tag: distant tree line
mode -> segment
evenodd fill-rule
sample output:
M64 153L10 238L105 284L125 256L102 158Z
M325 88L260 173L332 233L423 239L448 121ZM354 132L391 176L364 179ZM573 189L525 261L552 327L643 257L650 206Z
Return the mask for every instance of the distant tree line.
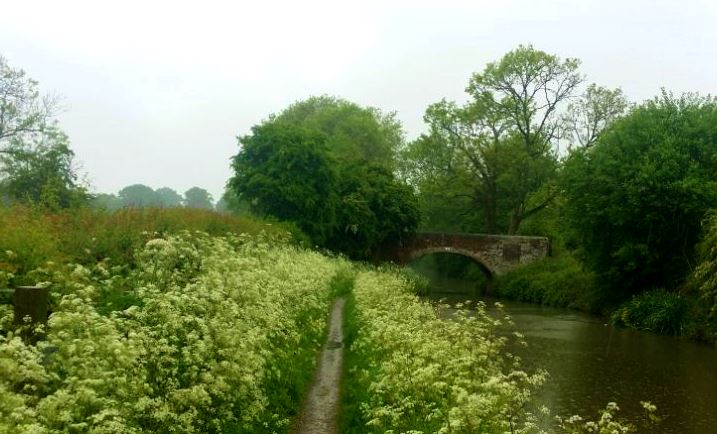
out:
M212 195L204 189L197 187L193 187L188 190L182 195L168 187L162 187L155 190L150 187L143 184L133 184L120 190L117 195L103 193L95 195L92 201L93 206L110 210L114 210L122 208L131 207L143 208L144 207L180 207L210 209L214 209L214 205Z

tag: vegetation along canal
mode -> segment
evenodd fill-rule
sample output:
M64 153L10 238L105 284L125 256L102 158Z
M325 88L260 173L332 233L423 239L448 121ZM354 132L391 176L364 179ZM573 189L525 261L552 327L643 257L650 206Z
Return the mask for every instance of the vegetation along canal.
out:
M544 368L549 372L549 379L540 389L539 400L556 414L563 415L578 414L592 418L608 402L617 402L621 409L619 416L629 420L637 420L645 414L639 402L648 400L657 405L657 413L662 419L654 431L661 433L701 434L714 432L717 422L717 351L710 346L679 338L612 327L606 319L566 309L559 309L476 296L490 307L498 300L504 306L504 310L514 321L516 330L525 335L528 346L514 349L523 359L527 369ZM458 279L437 279L434 275L431 280L433 290L428 298L451 304L473 298L467 291L473 283Z

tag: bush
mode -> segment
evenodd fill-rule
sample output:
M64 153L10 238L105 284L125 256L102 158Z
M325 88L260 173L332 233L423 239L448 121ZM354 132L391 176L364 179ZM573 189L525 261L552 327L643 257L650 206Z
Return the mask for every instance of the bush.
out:
M594 274L584 269L580 262L565 252L560 257L548 257L535 262L510 271L496 278L493 288L496 296L521 301L541 304L556 307L564 307L578 309L591 312L598 312L605 308L608 301L596 286Z
M664 334L680 335L684 334L692 317L690 313L690 302L684 297L675 293L667 292L663 288L639 294L621 305L614 313L612 317L613 323L633 328L639 330L644 330Z

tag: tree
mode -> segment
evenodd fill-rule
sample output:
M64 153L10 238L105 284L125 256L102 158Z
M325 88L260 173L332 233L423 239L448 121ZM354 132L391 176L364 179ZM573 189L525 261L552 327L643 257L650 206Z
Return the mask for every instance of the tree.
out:
M356 163L342 169L338 184L338 206L336 214L337 227L333 232L329 241L329 247L353 258L364 259L371 257L374 253L383 247L400 244L414 233L418 225L420 216L416 197L410 187L397 181L393 173L381 165L376 165Z
M174 190L168 187L162 187L155 191L159 205L163 207L181 207L183 203L184 198Z
M296 103L252 130L252 135L240 139L242 149L232 161L236 174L228 183L237 204L248 203L253 211L296 223L317 245L341 252L358 259L367 259L379 248L389 243L398 243L415 231L418 221L416 199L412 189L397 179L393 171L396 149L403 140L402 126L391 116L385 116L376 110L363 108L346 101L328 97L318 97Z
M493 233L518 233L524 221L542 211L551 204L558 191L553 183L560 163L558 145L570 117L560 115L577 92L584 78L578 72L579 61L575 59L562 59L529 46L520 46L502 57L499 61L488 64L482 72L473 74L466 90L471 99L463 106L443 100L428 107L424 118L430 130L410 144L403 154L409 162L403 168L403 175L416 185L429 208L427 215L436 217L432 224ZM587 108L575 104L573 114L591 115L590 138L596 137L599 129L611 121L603 111L594 114L592 101L598 100L613 114L608 103L619 100L621 93L590 86L583 98ZM582 134L581 123L577 121L573 123L575 134ZM447 220L441 221L447 209L453 209ZM439 197L442 189L447 195Z
M193 187L185 192L184 197L184 207L191 208L212 209L214 208L212 195L204 189L197 187Z
M73 207L86 204L89 198L85 186L81 185L73 164L74 154L69 147L69 141L66 135L55 127L51 127L34 136L32 144L27 142L28 138L16 136L11 139L0 155L0 191L4 197L12 202L23 202L41 205L54 209Z
M628 104L620 88L612 90L591 84L577 101L571 103L564 118L564 139L568 140L568 151L576 146L583 147L589 147L593 145L603 130L618 118L626 112Z
M234 190L239 198L249 202L253 212L294 222L319 245L324 245L335 225L336 174L327 151L326 136L318 131L279 121L269 121L251 128L252 133L239 139L242 149L231 161L235 174L228 182L228 186Z
M236 214L250 214L250 207L246 200L240 200L236 192L227 186L224 191L221 198L215 205L215 209L220 212L228 212Z
M704 223L704 237L699 245L699 257L700 261L694 272L693 279L699 290L702 308L705 310L708 324L711 326L713 335L712 338L717 340L717 210L712 210Z
M155 206L159 206L160 204L158 197L154 190L152 188L142 184L134 184L123 188L119 191L118 196L122 203L122 207L138 207L136 208Z
M74 155L69 145L69 139L56 125L52 118L57 107L57 100L52 97L40 95L37 82L27 77L23 70L12 68L4 58L0 55L0 194L8 201L30 202L54 209L81 205L87 203L89 197L85 187L80 182L73 163Z
M10 66L4 57L0 56L0 152L7 152L6 146L12 137L28 139L33 135L42 133L49 123L57 108L57 99L52 97L40 95L37 82L27 77L25 72L20 69L15 69Z
M655 287L673 288L680 283L694 262L694 249L706 211L717 206L717 119L717 99L686 95L678 99L663 92L663 95L636 108L602 133L593 146L573 153L566 163L561 182L566 198L565 213L573 233L573 242L580 247L582 259L597 273L605 287L615 289L619 294L632 293Z
M404 142L404 131L394 112L385 114L378 109L370 107L362 107L350 101L324 95L307 99L293 104L272 119L279 122L285 122L319 131L327 136L329 153L337 162L346 163L360 161L384 165L393 168L395 155Z

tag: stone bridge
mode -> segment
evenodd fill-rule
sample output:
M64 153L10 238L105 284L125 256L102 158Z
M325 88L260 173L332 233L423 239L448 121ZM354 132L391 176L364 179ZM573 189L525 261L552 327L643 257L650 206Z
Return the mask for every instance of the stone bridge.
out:
M544 237L499 235L447 233L417 233L409 240L393 251L390 259L398 264L405 265L422 256L433 253L452 253L469 257L476 261L491 275L499 275L519 265L526 264L549 255L550 245L548 238Z

